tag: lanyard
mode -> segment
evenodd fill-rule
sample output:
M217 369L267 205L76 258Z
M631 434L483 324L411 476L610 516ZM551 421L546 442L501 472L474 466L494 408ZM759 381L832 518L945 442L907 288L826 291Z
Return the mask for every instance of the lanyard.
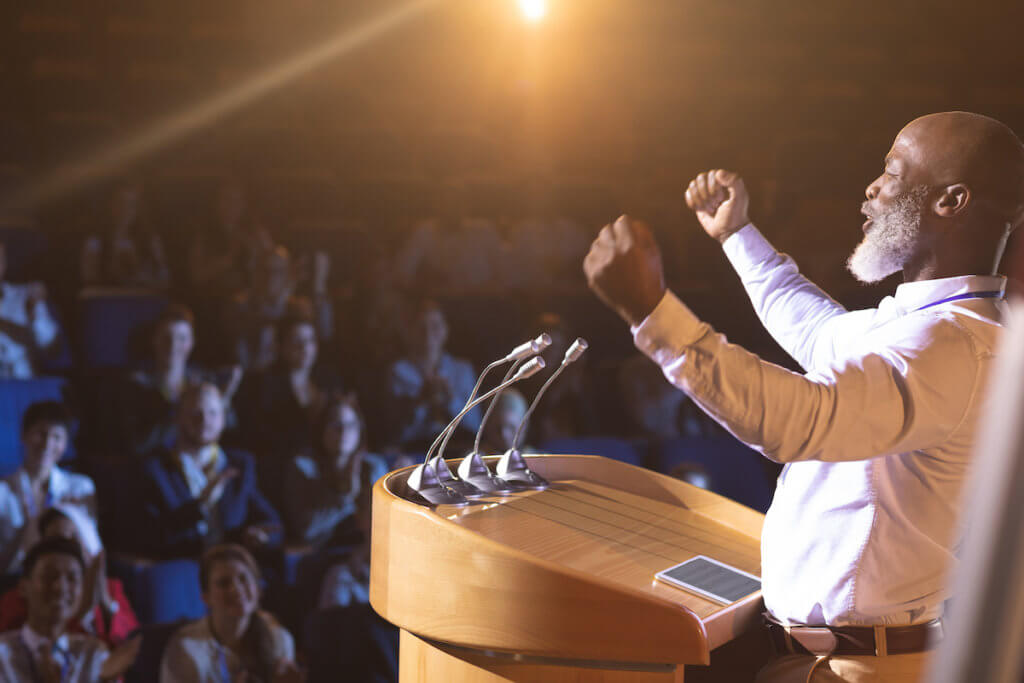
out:
M1002 291L984 291L982 292L974 292L957 295L927 304L916 309L915 312L945 303L960 300L978 298L1002 298Z
M19 633L19 641L27 657L29 665L31 678L34 683L41 681L40 675L36 665L35 656L25 641L23 636ZM69 665L69 654L57 648L55 648L61 659L61 668L60 683L67 681Z
M223 646L219 646L218 649L221 678L222 683L232 683L232 681L227 663L227 658Z

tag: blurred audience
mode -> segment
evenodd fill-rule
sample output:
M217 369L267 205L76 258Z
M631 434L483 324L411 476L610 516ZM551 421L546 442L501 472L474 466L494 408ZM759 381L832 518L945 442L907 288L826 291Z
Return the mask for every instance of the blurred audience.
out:
M26 379L34 376L39 361L57 349L60 333L59 325L51 314L47 302L47 290L44 284L37 282L14 284L6 281L7 254L5 245L0 241L0 379Z
M594 411L594 407L588 395L586 386L588 358L585 354L580 360L567 367L558 380L551 384L531 416L531 437L540 447L548 440L600 433L600 426ZM527 396L534 396L554 370L561 364L568 349L575 339L570 324L560 315L546 311L539 316L531 323L529 336L534 337L543 332L550 334L552 344L541 353L548 369L519 384L519 389Z
M38 531L40 539L63 538L77 542L81 550L85 569L80 606L67 626L69 632L91 634L110 646L114 646L126 640L140 624L128 600L120 580L107 576L105 555L96 527L77 507L58 505L46 511L38 520ZM28 609L26 599L21 590L13 589L0 597L0 632L19 628L27 621Z
M147 367L131 373L121 395L121 401L115 420L123 437L116 447L127 451L134 456L144 456L170 447L176 435L177 408L181 396L187 387L204 381L208 376L189 362L194 345L195 318L189 308L179 305L170 305L154 324L151 361ZM241 368L236 366L227 371L222 392L227 414L231 415L230 404L242 378Z
M203 600L208 609L208 615L184 626L172 637L164 652L159 683L221 683L225 681L247 681L267 683L297 683L304 680L295 663L295 646L291 635L270 614L259 609L261 576L259 569L251 554L239 545L227 544L210 547L200 559L199 574Z
M287 529L289 540L321 547L331 543L342 524L357 512L356 502L361 492L369 491L377 480L387 472L387 464L382 458L367 451L365 424L355 395L333 397L321 411L312 431L316 440L307 453L299 455L292 460L285 479Z
M25 573L19 586L27 605L26 623L19 629L0 634L0 680L15 682L30 681L70 683L92 683L115 680L131 665L138 650L139 639L127 642L111 656L102 641L90 635L68 632L68 625L79 608L86 569L79 546L75 541L59 537L52 537L41 541L31 548L25 558Z
M408 450L425 450L437 435L463 407L469 397L476 380L475 372L468 361L456 358L445 350L448 334L448 325L440 305L432 299L423 299L415 307L405 329L405 355L390 366L387 379L387 407L390 427L389 444ZM480 423L480 410L477 406L464 417L456 433L464 440L471 439Z
M311 296L298 295L302 272L301 265L294 263L288 250L280 245L257 255L253 263L249 287L239 292L228 302L224 318L225 333L232 347L234 361L246 368L267 364L267 355L273 353L273 348L267 345L266 327L275 324L287 315L304 315L313 320L320 341L330 340L333 333L333 312L327 289L329 262L325 254L318 254L314 261L315 271L313 275Z
M658 366L644 355L636 354L622 362L617 373L617 379L623 410L630 423L631 435L645 438L654 441L661 441L686 436L699 436L712 431L702 413L689 399L686 395L668 382Z
M126 180L117 185L111 195L109 222L104 231L89 235L83 243L80 260L82 286L107 286L165 291L171 282L163 242L145 211L142 183L134 180Z
M96 503L94 483L89 477L62 469L56 465L66 452L69 441L72 421L71 415L62 404L50 401L32 403L25 412L21 426L21 435L24 451L23 465L0 482L0 571L11 573L18 570L26 549L38 540L38 519L48 509L58 504L76 507L95 524Z
M480 453L484 455L502 454L513 447L514 439L520 424L526 415L528 404L524 396L514 388L509 388L504 391L495 399L496 403L483 429L480 445ZM528 423L523 425L520 442L524 442L529 428ZM530 450L520 443L520 451Z
M338 388L327 372L317 366L319 346L316 328L312 318L301 313L285 315L277 325L277 337L280 341L277 361L264 371L248 372L239 390L238 407L241 437L245 446L259 456L285 457L310 448L313 419L323 411L330 390Z
M225 177L218 186L211 217L195 229L193 242L188 255L188 282L195 292L225 298L248 287L250 270L254 261L265 252L273 249L274 243L267 229L255 220L252 214L245 185L236 177Z
M135 538L131 545L153 557L190 557L198 555L205 548L226 540L239 541L256 552L279 546L282 534L280 517L260 491L252 456L242 451L222 449L218 443L224 427L224 403L220 392L214 384L205 383L186 388L180 399L176 441L171 449L147 459L144 465L144 480L140 486L140 499L143 513L131 533Z

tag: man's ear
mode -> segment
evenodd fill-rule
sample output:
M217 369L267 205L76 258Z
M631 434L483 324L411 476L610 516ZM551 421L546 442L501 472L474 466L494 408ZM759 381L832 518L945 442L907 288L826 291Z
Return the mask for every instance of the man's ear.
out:
M971 198L971 193L968 187L962 183L958 183L944 188L933 204L933 209L936 215L947 218L952 217L962 212L970 202Z

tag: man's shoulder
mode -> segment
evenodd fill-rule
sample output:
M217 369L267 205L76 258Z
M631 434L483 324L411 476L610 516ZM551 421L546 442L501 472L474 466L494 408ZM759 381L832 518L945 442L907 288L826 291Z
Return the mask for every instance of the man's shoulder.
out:
M64 481L64 487L69 495L86 495L95 493L95 485L92 479L87 475L76 473L66 469L58 467L54 472L59 472Z

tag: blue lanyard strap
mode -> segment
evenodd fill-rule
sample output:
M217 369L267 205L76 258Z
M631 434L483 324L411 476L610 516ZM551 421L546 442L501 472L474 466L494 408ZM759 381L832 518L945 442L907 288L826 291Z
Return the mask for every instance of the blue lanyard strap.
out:
M1004 294L1000 291L984 291L976 292L966 293L949 297L938 301L933 302L915 309L915 312L945 303L960 300L978 298L1001 298Z
M26 655L30 670L30 675L33 683L38 683L41 679L35 660L35 656L22 636L19 633L19 642ZM68 680L70 654L57 648L56 651L60 656L61 662L61 669L60 682L64 683Z

